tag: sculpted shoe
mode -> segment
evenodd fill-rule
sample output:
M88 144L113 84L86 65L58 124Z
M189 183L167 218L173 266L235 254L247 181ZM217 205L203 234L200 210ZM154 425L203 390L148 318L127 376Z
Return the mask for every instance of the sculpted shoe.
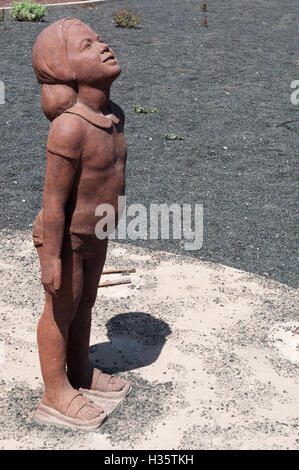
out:
M92 383L90 389L86 389L80 388L79 390L86 395L96 398L113 399L120 399L124 398L129 394L131 390L131 386L129 382L123 379L116 378L112 375L106 374L99 370L94 368L93 372L93 376ZM121 389L116 391L112 389L112 385L117 385L121 386ZM114 379L114 383L111 383L112 379Z
M53 425L70 428L82 431L89 432L96 430L105 420L107 416L104 410L103 411L94 403L83 395L82 393L75 391L74 395L69 402L65 409L64 413L60 412L55 409L40 402L33 416L36 421L42 424Z

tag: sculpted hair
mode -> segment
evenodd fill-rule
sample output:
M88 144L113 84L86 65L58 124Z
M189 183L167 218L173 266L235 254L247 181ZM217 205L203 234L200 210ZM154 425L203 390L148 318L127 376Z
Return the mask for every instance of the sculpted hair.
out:
M73 24L82 24L81 21L75 18L63 18L44 29L37 38L33 48L32 63L35 74L38 81L42 86L41 101L42 108L47 118L51 121L75 104L77 99L77 87L74 74L69 65L67 46L67 37L69 27Z

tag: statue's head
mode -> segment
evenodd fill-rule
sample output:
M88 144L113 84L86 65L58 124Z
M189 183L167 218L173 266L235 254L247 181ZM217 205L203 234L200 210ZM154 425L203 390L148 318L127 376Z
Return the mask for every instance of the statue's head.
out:
M45 28L38 36L33 49L32 63L38 81L42 84L42 107L47 117L51 120L75 104L79 87L83 85L101 89L109 87L118 76L121 70L114 53L98 34L93 31L89 26L77 19L64 18Z

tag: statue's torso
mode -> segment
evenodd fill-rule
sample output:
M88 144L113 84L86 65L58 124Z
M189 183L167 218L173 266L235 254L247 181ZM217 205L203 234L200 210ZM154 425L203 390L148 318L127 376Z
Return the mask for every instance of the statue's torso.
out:
M95 213L97 206L104 203L114 207L117 224L118 206L118 197L125 194L125 169L127 150L123 129L124 123L123 113L119 107L111 102L110 107L111 113L106 116L91 111L77 104L59 116L59 127L70 127L70 118L73 128L78 129L81 145L72 149L73 155L69 155L67 138L62 138L60 133L59 137L52 131L48 149L52 153L68 157L79 159L78 167L65 208L65 230L76 234L95 235L95 228L99 218Z
M124 195L125 191L125 168L127 152L125 137L122 131L119 131L115 125L109 130L98 128L86 121L86 142L82 154L80 167L78 170L66 207L66 218L70 223L69 232L76 233L95 235L95 226L100 217L95 217L95 212L96 208L99 204L104 203L112 205L117 216L118 210L118 196Z

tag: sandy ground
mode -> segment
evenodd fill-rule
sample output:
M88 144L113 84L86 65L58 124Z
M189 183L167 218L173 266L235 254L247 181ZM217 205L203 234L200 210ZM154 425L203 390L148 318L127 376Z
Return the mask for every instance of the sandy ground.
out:
M34 423L31 416L42 391L35 336L36 325L43 305L43 296L39 278L39 267L29 231L12 232L4 229L1 233L1 285L0 294L1 316L0 370L1 376L1 414L0 449L280 449L299 449L298 422L298 391L299 335L294 333L299 324L295 317L296 291L291 287L231 268L164 252L150 252L143 248L111 243L106 267L137 267L136 274L132 274L132 284L100 289L94 312L90 354L94 363L106 371L118 373L132 381L134 391L97 432L89 434L42 426Z

